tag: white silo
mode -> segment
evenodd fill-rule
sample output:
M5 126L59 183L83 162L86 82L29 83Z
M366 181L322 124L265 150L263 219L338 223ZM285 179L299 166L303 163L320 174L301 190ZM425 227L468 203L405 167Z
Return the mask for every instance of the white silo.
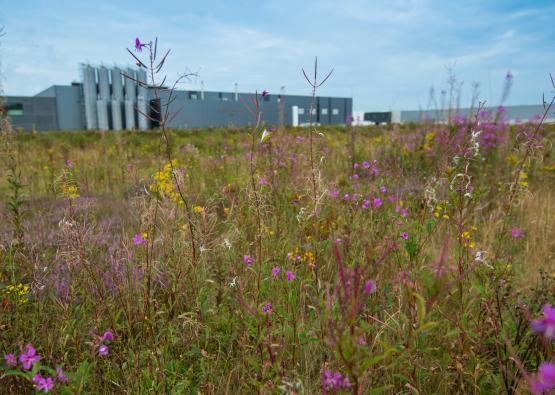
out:
M123 86L121 70L116 67L111 70L112 99L111 103L112 125L112 130L123 130Z
M85 110L85 114L86 128L89 130L98 128L97 105L96 106L97 94L97 87L95 73L95 69L91 66L87 64L81 64L81 70L83 86L83 90Z
M149 124L150 124L148 116L149 116L148 103L148 90L146 86L147 80L147 75L145 70L139 69L136 73L136 78L140 83L138 84L137 107L138 111L137 111L139 130L145 130L149 129Z
M98 99L97 102L98 124L98 129L103 130L109 130L109 122L108 105L108 101L103 99Z
M97 103L98 125L99 130L109 130L109 116L108 105L110 98L109 74L107 67L101 66L98 70L98 89L99 93Z
M125 102L124 106L125 110L125 129L131 130L136 128L135 116L136 96L136 82L131 78L135 78L135 72L131 69L127 69L126 73L130 78L125 78Z

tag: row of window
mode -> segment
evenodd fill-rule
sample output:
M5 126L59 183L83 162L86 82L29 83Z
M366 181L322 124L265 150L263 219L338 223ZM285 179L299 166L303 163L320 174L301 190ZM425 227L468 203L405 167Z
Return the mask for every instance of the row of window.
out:
M321 114L324 115L328 115L328 109L326 108L322 108L321 110ZM335 108L333 108L332 111L332 115L339 115L339 109ZM304 115L305 113L305 112L304 108L299 108L298 110L298 114L300 115ZM313 108L312 110L312 114L315 115L316 113L316 109Z

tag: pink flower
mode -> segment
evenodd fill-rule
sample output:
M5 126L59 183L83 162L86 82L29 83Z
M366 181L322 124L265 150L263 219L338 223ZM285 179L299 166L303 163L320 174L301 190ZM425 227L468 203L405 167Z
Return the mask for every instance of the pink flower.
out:
M26 347L26 352L20 355L19 359L22 364L24 369L26 370L30 370L33 365L41 359L41 357L40 356L36 354L36 351L30 343Z
M343 199L345 201L349 201L350 197L349 194L344 194Z
M17 361L16 357L12 354L11 353L9 354L4 355L5 363L6 365L10 367L14 367L17 365Z
M409 236L408 233L404 232L401 234L401 238L405 240L408 240Z
M353 168L355 169L357 169L361 166L357 163L354 163Z
M519 228L512 228L511 231L511 236L514 238L523 238L524 236L524 232Z
M337 238L335 241L336 242L334 243L338 245L343 243L343 240L341 238Z
M243 261L247 264L248 267L252 267L254 261L252 257L248 255L244 255Z
M358 200L359 196L357 193L354 193L351 199L352 201L356 202Z
M269 183L266 178L262 178L264 177L260 178L258 183L260 184L258 185L269 185Z
M70 169L74 168L73 167L73 164L71 160L69 159L67 160L66 161L66 166Z
M146 45L141 43L139 38L136 38L135 41L135 50L140 52L142 51L142 47Z
M61 368L60 367L56 367L55 369L57 374L56 376L56 380L63 382L67 382L68 380L68 379L64 374Z
M262 312L266 314L271 314L273 310L272 309L272 304L270 303L266 303L262 308Z
M374 280L370 279L371 280L367 280L364 286L364 293L367 295L369 295L375 292L376 290L376 284Z
M265 90L263 90L262 93L262 97L264 97L268 95L268 92Z
M359 176L356 172L354 175L353 173L352 179L358 180L359 178Z
M99 356L107 356L109 353L109 348L105 345L101 345L98 349L97 353L98 353Z
M540 365L537 374L534 379L530 382L531 392L535 394L551 393L552 390L555 389L555 365L550 362L545 362Z
M280 267L277 267L277 266L272 269L272 276L275 278L277 278L281 272L281 271Z
M380 198L373 198L372 208L375 209L376 209L382 206L383 202L382 201Z
M50 391L53 387L53 381L51 377L43 378L40 374L36 374L33 378L33 382L35 383L35 387L37 391L41 391L46 393Z
M370 201L367 199L365 199L362 204L362 208L364 209L368 209L370 206Z
M109 341L113 340L113 335L111 331L106 331L103 335L100 342Z
M368 161L364 161L362 164L362 165L365 169L369 169L370 167L370 163Z
M286 271L285 276L287 281L290 282L294 280L295 279L295 275L290 271Z
M145 245L147 244L147 240L144 238L142 234L136 234L133 238L133 242L136 246Z
M334 189L329 192L329 196L334 199L336 199L339 195L339 191L335 189Z
M381 186L379 190L380 190L380 192L384 194L387 193L387 188L385 186Z
M532 321L531 326L534 332L543 334L543 336L547 339L555 342L555 309L550 304L546 304L542 309L543 313L543 318Z

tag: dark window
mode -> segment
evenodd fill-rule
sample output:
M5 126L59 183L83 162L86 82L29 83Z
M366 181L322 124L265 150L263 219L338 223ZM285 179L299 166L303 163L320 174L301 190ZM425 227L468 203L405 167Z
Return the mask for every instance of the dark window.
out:
M197 92L189 92L189 99L194 100L198 100L198 96Z
M7 104L6 107L7 114L10 116L23 116L23 104L21 103L16 103L12 104Z

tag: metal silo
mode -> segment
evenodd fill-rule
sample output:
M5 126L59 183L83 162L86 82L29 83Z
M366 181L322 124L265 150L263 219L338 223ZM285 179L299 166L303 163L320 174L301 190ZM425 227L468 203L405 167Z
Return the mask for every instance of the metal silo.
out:
M118 67L111 69L111 73L112 99L111 103L112 125L112 130L123 130L123 84L121 71Z
M107 67L101 66L98 70L98 89L99 93L97 103L98 125L99 130L109 130L109 116L108 105L110 98L109 74Z
M97 88L95 74L95 69L91 66L87 64L82 64L81 67L83 85L83 89L85 112L86 128L89 130L98 128L97 108L96 104L97 96Z
M98 99L96 103L97 104L98 122L98 129L103 130L109 130L109 120L108 105L108 101L103 99Z
M131 130L136 128L135 116L136 92L136 82L129 78L125 78L125 129ZM135 72L131 69L127 69L126 73L129 77L135 78Z
M140 130L145 130L149 129L149 125L150 123L148 117L149 113L148 108L148 90L146 86L138 83L137 107L138 111L138 124ZM139 69L136 74L136 79L145 85L147 81L147 75L145 70Z

